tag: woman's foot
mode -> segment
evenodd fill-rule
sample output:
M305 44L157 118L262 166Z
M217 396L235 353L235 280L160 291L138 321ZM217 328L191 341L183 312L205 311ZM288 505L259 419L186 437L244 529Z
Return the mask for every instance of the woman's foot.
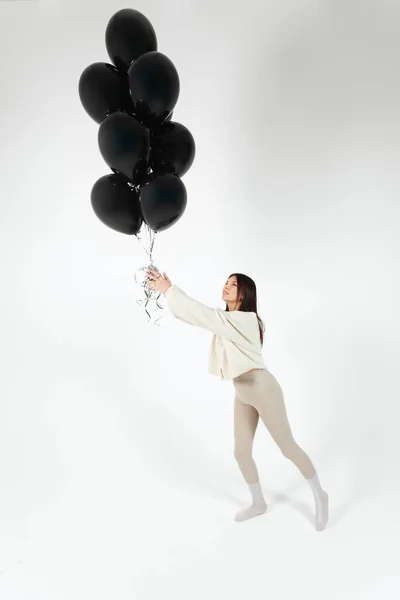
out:
M329 517L329 497L326 491L322 490L319 501L316 504L315 529L318 531L322 531L325 527L328 521Z
M317 473L316 473L310 478L306 478L306 479L310 486L314 496L315 502L315 528L317 531L321 531L324 529L329 518L329 497L326 491L322 489Z
M265 501L254 503L252 505L245 509L240 510L235 516L235 521L239 522L247 520L251 518L265 513L267 509L267 505Z

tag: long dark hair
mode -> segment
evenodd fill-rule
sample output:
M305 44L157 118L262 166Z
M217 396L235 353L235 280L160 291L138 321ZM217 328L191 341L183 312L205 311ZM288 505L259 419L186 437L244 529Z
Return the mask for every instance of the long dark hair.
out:
M249 277L241 273L234 273L229 276L229 278L235 276L237 280L237 299L242 298L239 311L248 312L255 312L258 320L261 346L263 345L265 328L264 324L258 314L257 307L257 291L255 282ZM225 311L229 311L227 303Z

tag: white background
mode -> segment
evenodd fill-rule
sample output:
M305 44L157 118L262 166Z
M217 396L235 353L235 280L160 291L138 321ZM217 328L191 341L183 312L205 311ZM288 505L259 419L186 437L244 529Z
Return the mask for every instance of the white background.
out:
M97 147L98 126L81 107L77 86L82 70L95 61L109 62L104 41L105 26L116 11L129 5L114 1L0 2L1 268L0 537L0 597L5 600L170 599L185 600L256 597L277 600L396 599L400 594L398 537L400 533L399 438L399 295L400 5L394 0L245 0L146 0L131 5L148 16L158 35L158 49L175 62L182 88L173 118L190 128L197 145L196 160L184 179L188 194L188 209L177 224L157 237L154 260L183 290L200 301L222 308L221 289L230 272L241 271L256 279L260 314L267 327L263 358L284 389L288 413L296 439L309 454L331 499L331 519L324 533L313 530L313 494L294 465L283 457L261 423L255 441L255 456L269 508L267 515L237 524L232 516L250 500L233 455L233 387L206 373L211 334L176 321L166 308L161 328L148 324L136 303L143 291L133 283L133 273L147 261L137 238L116 233L99 222L90 205L90 190L96 179L110 172Z

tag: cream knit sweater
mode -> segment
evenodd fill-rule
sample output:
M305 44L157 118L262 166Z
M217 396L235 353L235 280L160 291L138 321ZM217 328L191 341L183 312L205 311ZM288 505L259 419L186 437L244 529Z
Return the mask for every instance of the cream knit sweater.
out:
M227 311L207 306L190 297L174 283L165 293L168 308L176 318L189 324L203 328L213 333L210 351L208 372L227 380L232 379L253 368L267 368L263 360L257 316L255 312Z

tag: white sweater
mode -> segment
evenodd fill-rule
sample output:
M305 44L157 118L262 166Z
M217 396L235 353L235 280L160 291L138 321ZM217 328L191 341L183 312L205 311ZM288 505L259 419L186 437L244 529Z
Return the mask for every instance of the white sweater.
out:
M228 311L207 306L190 297L174 283L165 293L168 308L176 318L189 324L203 328L213 333L210 351L208 372L214 375L221 376L221 379L232 379L253 368L267 368L263 360L258 321L256 312Z

